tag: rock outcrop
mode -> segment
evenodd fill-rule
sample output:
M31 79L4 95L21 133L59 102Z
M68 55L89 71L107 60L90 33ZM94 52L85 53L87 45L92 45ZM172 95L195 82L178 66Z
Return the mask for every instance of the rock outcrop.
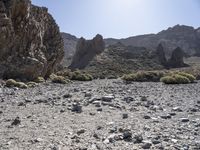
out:
M171 68L176 68L185 67L189 65L185 64L183 59L185 55L183 51L180 47L177 47L172 53L171 57L168 61L168 66Z
M32 5L30 0L0 0L0 77L6 78L33 79L39 76L47 76L51 74L62 59L64 55L63 44L59 29L52 16L48 12L47 8L39 7Z
M65 67L70 65L72 61L72 59L76 51L76 46L79 39L77 37L70 34L65 33L61 33L64 43L64 47L65 55L61 63L63 67L64 65Z
M156 51L158 58L159 62L164 66L167 66L167 60L165 54L164 49L162 45L163 44L159 44Z
M104 48L105 48L105 44L102 36L101 35L97 35L91 40L85 40L84 38L80 38L78 42L76 47L76 51L71 64L69 67L71 69L84 69L94 57L102 52L103 52Z

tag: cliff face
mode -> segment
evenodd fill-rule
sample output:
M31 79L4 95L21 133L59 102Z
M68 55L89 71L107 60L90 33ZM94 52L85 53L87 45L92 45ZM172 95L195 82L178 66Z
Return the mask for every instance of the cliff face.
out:
M69 66L71 63L73 57L76 51L76 46L79 39L76 37L70 34L65 33L61 33L64 43L65 56L64 57L63 61L60 63L64 66Z
M105 44L102 36L101 35L97 35L96 37L91 40L85 40L84 38L80 38L78 42L76 47L76 51L74 57L73 57L71 65L68 67L71 69L84 69L94 57L102 52L103 52L104 48L105 48Z
M32 79L41 76L46 77L53 72L57 65L62 59L64 55L64 47L62 39L59 30L59 28L52 17L48 12L47 8L43 8L32 5L30 0L0 0L0 77L7 78Z

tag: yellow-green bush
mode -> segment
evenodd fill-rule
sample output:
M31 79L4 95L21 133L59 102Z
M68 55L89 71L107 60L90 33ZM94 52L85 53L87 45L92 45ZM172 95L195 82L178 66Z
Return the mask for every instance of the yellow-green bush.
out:
M164 77L162 77L160 81L166 84L184 84L193 83L195 81L195 77L193 75L186 73L182 72L178 72Z
M92 75L88 74L89 73L84 73L79 70L73 71L73 72L70 70L62 70L64 71L60 71L56 73L58 76L65 76L63 77L67 78L71 80L82 81L89 81L93 80L93 79Z
M143 72L139 72L131 74L124 75L122 78L123 80L128 81L144 82L156 82L160 81L160 78L164 76L165 73L161 71L141 71Z
M179 72L178 74L187 78L191 81L189 82L193 82L197 79L191 74L183 72Z
M45 79L43 77L38 77L33 81L37 83L41 83L45 82Z
M9 87L13 87L24 88L25 89L29 87L24 83L22 82L18 82L13 79L8 79L6 82L6 86Z
M29 87L32 88L37 86L38 84L35 82L31 82L33 81L27 83L28 88Z
M52 74L50 77L51 81L54 83L67 84L71 81L62 76L57 76L59 75Z

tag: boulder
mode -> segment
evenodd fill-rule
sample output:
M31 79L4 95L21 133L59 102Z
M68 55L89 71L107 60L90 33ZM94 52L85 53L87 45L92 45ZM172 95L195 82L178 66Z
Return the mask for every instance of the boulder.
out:
M62 39L59 30L59 28L52 16L48 12L47 8L39 7L32 5L30 0L0 0L0 78L11 78L26 79L31 80L38 77L46 77L50 75L63 58L64 54L64 47Z
M71 69L84 69L94 57L102 52L103 52L104 48L105 48L105 44L102 36L98 34L98 35L91 40L85 40L84 38L80 38L78 42L76 47L76 51L74 57L73 57L71 65L68 67Z

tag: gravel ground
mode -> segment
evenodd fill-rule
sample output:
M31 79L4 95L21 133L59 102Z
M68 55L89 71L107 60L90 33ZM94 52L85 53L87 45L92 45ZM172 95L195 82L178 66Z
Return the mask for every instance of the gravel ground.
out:
M165 85L161 83L138 83L126 84L119 80L96 80L89 82L75 82L68 85L55 84L47 82L40 85L34 88L25 89L9 88L1 88L0 95L0 150L87 150L138 150L142 149L167 150L200 150L200 83L184 85Z

